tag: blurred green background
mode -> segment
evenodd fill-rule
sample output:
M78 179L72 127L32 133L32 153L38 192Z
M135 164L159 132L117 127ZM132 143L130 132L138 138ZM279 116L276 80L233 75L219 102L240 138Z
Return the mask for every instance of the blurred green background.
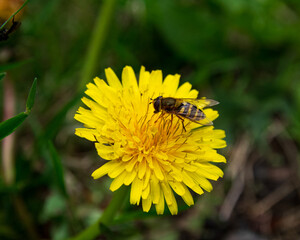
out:
M0 239L65 239L75 235L98 219L111 198L111 193L108 188L111 181L107 176L94 182L90 175L101 163L92 143L74 135L74 128L82 126L72 118L80 104L79 99L84 90L83 85L95 76L104 77L104 69L111 66L119 77L124 66L131 65L137 74L142 64L148 71L161 69L164 75L181 73L181 83L188 81L199 91L199 95L218 100L220 104L216 108L221 115L214 123L215 127L226 131L228 147L220 152L228 158L228 164L219 166L226 172L224 178L214 184L214 190L196 198L195 206L188 208L179 200L180 214L172 218L168 213L158 217L154 211L147 214L142 213L141 207L126 205L112 228L104 230L106 236L99 239L279 239L298 239L300 235L299 145L300 135L300 1L296 0L197 0L132 0L111 2L111 8L104 8L110 1L54 0L42 1L30 0L22 14L15 17L22 24L7 40L0 42L0 71L8 73L1 83L1 114L3 120L25 110L26 99L34 78L38 79L36 100L31 114L17 131L1 142L2 173L0 179ZM101 46L95 53L97 57L95 68L90 70L91 76L83 75L89 67L85 59L91 44L90 40L100 15L100 27L105 27L100 36ZM0 3L0 17L5 21L3 7L5 0ZM4 166L7 162L11 163L11 177Z

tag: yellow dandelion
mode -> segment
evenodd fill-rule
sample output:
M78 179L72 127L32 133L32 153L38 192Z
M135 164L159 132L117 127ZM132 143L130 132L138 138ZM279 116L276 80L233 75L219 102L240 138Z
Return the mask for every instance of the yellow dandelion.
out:
M130 204L142 204L143 211L148 212L154 203L157 214L164 214L165 202L173 215L178 213L178 208L174 192L180 196L189 207L194 204L193 198L189 190L192 190L198 194L212 190L212 185L208 180L216 180L223 175L223 171L213 163L226 162L225 158L214 149L225 148L226 142L222 139L226 136L224 130L215 130L213 126L203 126L185 119L183 126L182 120L170 114L161 115L155 112L150 100L159 96L179 98L196 98L199 91L193 90L190 83L185 83L178 88L180 75L169 75L163 80L162 71L158 70L150 72L145 71L145 67L141 67L138 84L133 68L127 66L122 71L122 84L111 68L105 70L106 77L108 84L103 80L95 78L93 83L88 83L86 93L91 99L83 97L82 101L89 109L79 107L75 119L84 124L84 128L77 128L75 133L79 136L95 142L95 146L100 157L108 161L92 173L93 178L97 179L107 174L113 180L110 186L110 191L115 191L123 185L131 185L130 198ZM218 111L208 108L203 110L207 118L212 121L218 117Z

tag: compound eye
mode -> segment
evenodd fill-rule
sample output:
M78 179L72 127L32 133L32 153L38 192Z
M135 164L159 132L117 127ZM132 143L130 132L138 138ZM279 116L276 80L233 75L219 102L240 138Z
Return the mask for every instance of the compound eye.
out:
M153 103L155 111L154 112L154 113L158 113L160 110L160 99L155 99Z

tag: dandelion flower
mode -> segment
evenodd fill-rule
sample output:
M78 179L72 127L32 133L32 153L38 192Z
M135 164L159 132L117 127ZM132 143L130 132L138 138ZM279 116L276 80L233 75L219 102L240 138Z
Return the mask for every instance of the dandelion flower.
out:
M179 87L179 74L165 76L164 81L161 70L149 72L142 66L139 76L139 82L137 82L135 74L132 68L127 66L122 71L122 84L111 68L106 69L105 73L108 84L103 80L95 78L93 83L88 83L86 93L90 98L83 97L82 101L89 109L80 107L75 115L75 119L84 124L84 128L77 128L75 133L79 136L94 142L99 156L107 162L92 173L92 178L97 179L107 174L113 180L110 186L110 191L115 191L123 185L130 186L130 204L142 204L143 211L148 212L153 204L156 209L157 214L164 214L165 202L173 215L178 213L178 207L174 193L178 194L188 206L195 204L190 190L200 195L207 191L212 191L212 184L207 180L216 180L223 175L223 171L213 163L226 162L225 158L214 150L226 147L226 143L223 139L226 133L222 130L217 130L212 126L203 126L188 120L184 121L184 128L181 120L175 116L155 114L151 99L161 96L179 98L197 98L198 92L192 89L191 83L185 83ZM212 121L218 117L218 111L208 108L203 110L206 116Z

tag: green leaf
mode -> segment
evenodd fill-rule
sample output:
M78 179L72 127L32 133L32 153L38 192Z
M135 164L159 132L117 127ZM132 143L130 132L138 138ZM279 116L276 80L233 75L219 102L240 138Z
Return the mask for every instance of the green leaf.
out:
M64 176L63 168L61 159L54 146L52 142L50 141L48 141L48 149L50 153L52 162L53 163L54 171L57 183L59 190L63 193L66 198L67 196L67 192L65 187Z
M37 78L35 78L29 93L26 104L26 112L29 113L30 113L31 110L33 106L35 100L36 90L37 82Z
M17 127L21 125L26 118L27 118L28 114L24 112L23 112L7 120L0 123L0 140L7 136L13 132L14 132Z
M4 72L2 73L0 73L0 82L6 75L6 73Z
M19 114L11 118L0 123L0 140L7 136L13 132L14 132L16 128L20 126L27 117L29 114L34 103L35 96L36 90L37 79L35 79L30 90L26 105L26 112L19 113ZM3 74L0 74L0 81L2 76L3 79Z

